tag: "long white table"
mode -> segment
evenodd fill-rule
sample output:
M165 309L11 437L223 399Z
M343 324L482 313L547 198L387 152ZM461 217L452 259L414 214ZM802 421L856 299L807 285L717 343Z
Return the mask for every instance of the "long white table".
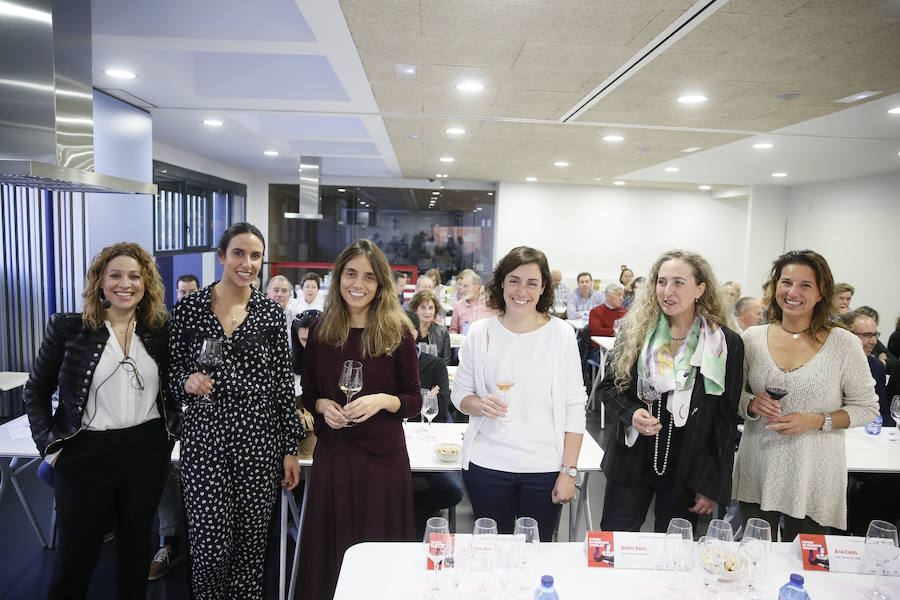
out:
M673 573L664 570L587 568L583 543L541 543L538 555L526 567L524 578L531 590L539 586L541 574L551 574L560 597L566 600L606 598L666 598L665 590L672 581ZM334 600L378 600L419 599L426 584L435 573L425 571L425 556L422 543L363 543L352 547L345 553ZM874 583L874 575L849 574L803 571L798 547L788 543L775 543L768 566L768 574L761 586L765 598L777 598L779 587L787 582L791 573L803 574L809 596L815 600L845 600L857 598ZM747 586L738 579L730 581L717 581L713 585L718 598L725 600L742 600L747 597ZM683 590L685 598L705 598L697 573L691 570L681 576L679 588ZM900 598L900 577L881 577L881 589L890 598ZM510 591L498 597L510 600L531 598L531 591L521 596ZM465 598L465 595L446 594L446 598Z
M435 439L426 439L420 436L424 423L408 423L404 425L411 472L458 472L462 469L460 461L450 463L439 461L435 456L433 449L436 444L450 442L462 444L463 434L468 424L434 423L430 426ZM300 543L309 489L309 475L312 463L311 458L299 461L305 475L305 487L300 508L298 512L292 492L282 492L280 555L280 579L279 600L285 599L285 574L288 524L287 515L291 513L297 526L297 536L287 597L293 598L296 582ZM569 511L569 540L574 537L578 521L584 517L587 530L592 529L592 518L590 510L589 479L591 473L600 471L604 452L590 434L585 433L577 466L580 473L578 486L577 499Z
M848 472L889 473L895 473L900 472L900 434L896 427L884 427L879 435L871 435L866 433L864 427L857 427L845 431L845 446Z
M29 376L29 372L8 372L4 371L0 373L0 391L6 391L20 387L25 385Z

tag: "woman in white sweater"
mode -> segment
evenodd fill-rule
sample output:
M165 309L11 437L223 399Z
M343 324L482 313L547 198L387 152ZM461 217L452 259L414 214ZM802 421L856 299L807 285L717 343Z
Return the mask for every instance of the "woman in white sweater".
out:
M742 335L745 347L745 389L738 408L746 423L735 465L733 496L739 500L743 518L760 517L768 521L776 533L781 515L785 518L784 540L791 540L799 533L825 533L826 527L846 528L846 494L847 478L843 430L870 422L879 410L873 382L860 342L849 332L834 325L831 319L834 278L824 257L809 250L787 252L774 261L770 274L770 282L765 301L771 321L768 325L749 327ZM779 400L765 390L779 370L783 372L782 385L788 392Z
M586 400L575 333L566 322L547 315L553 303L549 267L542 251L522 246L512 249L499 263L487 288L488 306L499 314L473 323L459 353L460 363L454 378L451 401L471 419L465 434L462 455L464 480L476 518L490 517L496 520L500 533L512 533L516 517L527 516L537 519L542 541L550 541L561 506L574 498L576 467L584 430Z

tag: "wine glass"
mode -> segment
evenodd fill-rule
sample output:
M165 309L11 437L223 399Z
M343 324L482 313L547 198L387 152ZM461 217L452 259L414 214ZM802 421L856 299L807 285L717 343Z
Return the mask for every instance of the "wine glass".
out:
M724 573L724 560L722 550L722 542L720 539L704 536L699 539L698 545L697 562L700 575L704 585L704 590L707 596L711 594L711 586L716 579Z
M706 537L718 540L723 544L732 542L734 538L732 527L730 523L722 519L711 519L707 529Z
M788 381L787 374L778 367L770 370L766 378L765 389L766 393L774 400L780 401L788 392Z
M423 541L426 557L430 558L434 565L434 576L426 589L424 594L426 598L438 598L438 574L440 570L442 561L449 551L450 543L449 526L447 520L441 517L432 517L427 520Z
M693 541L693 530L692 525L688 520L681 518L672 518L668 524L664 546L673 563L673 576L672 581L667 591L667 597L682 597L682 592L678 585L678 576L691 552Z
M893 524L880 520L872 520L868 528L865 541L865 551L867 556L875 565L876 579L872 588L866 591L864 597L870 600L886 600L886 596L879 591L880 577L883 565L898 557L898 534L897 529Z
M895 421L898 432L900 432L900 395L895 395L892 399L890 407L890 412Z
M650 382L638 377L638 396L642 401L648 405L648 412L654 403L661 398L660 392L654 388Z
M741 577L748 586L748 599L755 600L761 597L758 585L764 578L767 572L768 554L769 547L766 540L747 536L745 532L738 549L739 570Z
M210 378L215 371L223 364L223 355L222 340L214 338L207 338L203 340L198 360L199 367L206 377ZM198 397L198 402L205 403L210 403L212 400L209 394Z
M489 597L491 580L492 560L498 532L496 521L491 518L482 517L475 521L471 545L472 551L472 558L470 569L473 576L477 580L475 593L477 597L482 598Z
M427 429L422 438L432 440L436 438L429 429L432 421L438 413L438 396L430 391L426 390L423 396L422 414L428 422Z
M526 583L525 570L529 561L533 559L538 553L540 548L540 537L538 524L535 518L527 517L520 517L516 520L513 535L513 554L518 560L520 588L517 593L522 594L526 594L532 590Z
M348 360L343 363L339 381L339 389L346 394L345 406L350 403L353 396L363 388L362 365L359 361ZM348 420L344 427L351 427L357 424Z

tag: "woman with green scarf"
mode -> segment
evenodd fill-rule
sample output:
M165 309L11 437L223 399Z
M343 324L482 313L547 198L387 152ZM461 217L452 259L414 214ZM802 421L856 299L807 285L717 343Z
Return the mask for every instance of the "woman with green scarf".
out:
M615 423L602 464L607 481L601 526L603 530L639 531L652 501L655 497L655 531L664 533L671 517L686 518L696 526L697 516L711 514L717 503L729 503L735 442L737 405L742 387L743 344L740 337L725 326L728 316L718 283L707 260L696 254L675 250L664 253L652 266L645 286L636 296L628 315L622 319L611 365L601 386L601 397Z

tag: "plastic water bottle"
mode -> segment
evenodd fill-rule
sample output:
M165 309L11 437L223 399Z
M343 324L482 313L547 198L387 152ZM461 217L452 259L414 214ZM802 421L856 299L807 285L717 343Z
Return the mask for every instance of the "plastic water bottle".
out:
M804 576L797 574L790 574L790 581L782 586L779 590L778 600L809 600L809 596L804 587Z
M553 577L549 575L543 575L541 578L541 585L535 591L533 596L534 600L558 600L559 597L553 585L554 581Z
M469 328L469 322L470 321L466 320L463 325L462 331L462 335L466 336L468 332Z
M879 414L875 419L875 420L867 424L865 428L866 433L873 435L878 435L881 433L883 422L883 417Z
M588 311L584 311L582 315L582 326L584 327L588 325L589 319L588 315Z

